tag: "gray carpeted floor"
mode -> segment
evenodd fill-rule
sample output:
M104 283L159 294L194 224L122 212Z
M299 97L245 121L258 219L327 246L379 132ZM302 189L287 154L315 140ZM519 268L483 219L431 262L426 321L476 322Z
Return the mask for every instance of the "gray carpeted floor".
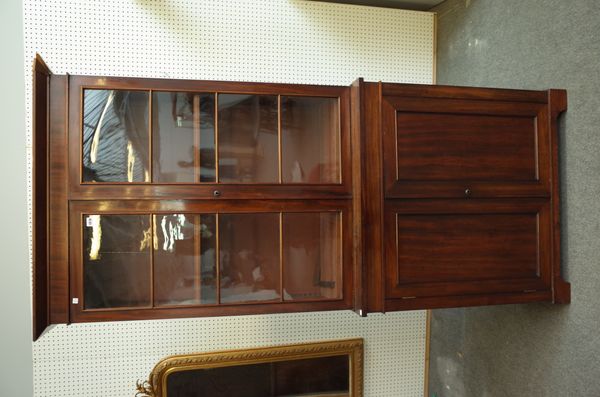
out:
M600 0L448 0L435 9L438 13L438 84L445 84L535 89L564 88L568 90L569 110L562 122L560 149L562 173L563 265L566 279L572 283L572 305L554 306L547 304L519 305L433 311L430 365L430 395L439 397L536 396L600 396Z

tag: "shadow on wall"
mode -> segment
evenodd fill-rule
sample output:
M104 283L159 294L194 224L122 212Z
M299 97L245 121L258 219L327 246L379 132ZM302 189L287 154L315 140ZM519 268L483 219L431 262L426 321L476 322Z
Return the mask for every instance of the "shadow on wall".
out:
M434 14L420 11L414 11L403 9L368 6L364 5L327 3L318 1L296 0L287 1L296 8L298 15L302 20L302 26L308 27L312 34L316 34L326 41L326 47L333 46L341 49L346 56L353 58L358 65L367 61L370 66L362 69L380 69L376 73L368 74L363 73L359 76L371 81L385 81L384 71L389 67L408 70L422 68L430 63L431 59L423 49L427 48L434 52L434 43L422 40L418 41L407 40L408 37L414 37L415 32L424 32L433 28ZM420 18L425 14L431 15L431 26L425 26L416 20L411 21L410 15ZM429 84L433 81L420 81L415 83ZM353 12L342 12L338 10L347 10ZM410 82L396 80L391 82ZM388 39L382 41L381 36ZM320 11L315 13L317 6ZM325 54L329 50L324 48Z
M412 11L301 0L291 0L259 3L244 7L237 2L201 2L185 4L144 0L136 0L137 5L148 15L151 23L162 26L161 32L168 32L168 38L161 37L160 41L165 45L177 46L181 38L186 39L186 46L182 50L182 57L191 58L211 69L211 79L229 80L232 74L239 74L240 70L251 70L256 77L248 77L254 81L287 82L286 70L302 69L311 71L317 77L311 82L332 80L341 72L333 66L353 60L354 70L372 71L370 75L357 75L340 84L349 84L355 78L362 77L376 81L385 78L386 71L393 65L398 70L407 70L407 76L414 70L430 67L434 44L429 40L414 40L415 34L426 36L433 27L433 13L430 25L423 23L423 13ZM307 56L298 60L298 46L307 48L302 50ZM235 25L227 24L230 19L243 21ZM222 14L224 18L213 18L215 14ZM277 50L262 51L263 47ZM318 48L310 43L320 42ZM205 12L202 8L216 8ZM212 64L221 64L218 69ZM431 81L418 81L425 84Z

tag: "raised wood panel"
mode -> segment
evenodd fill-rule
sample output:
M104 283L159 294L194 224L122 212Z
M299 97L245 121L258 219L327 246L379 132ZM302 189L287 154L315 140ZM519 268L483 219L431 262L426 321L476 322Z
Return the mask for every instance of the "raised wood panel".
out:
M538 232L538 217L536 213L523 214L474 214L396 215L398 260L398 285L432 282L474 281L503 278L533 278L538 276L539 268L537 252Z
M383 97L382 102L382 129L384 142L385 196L391 198L444 197L453 198L466 197L546 197L550 195L550 174L547 166L550 156L550 142L547 121L547 107L538 103L491 101L450 98Z
M514 117L494 116L475 114L469 115L434 113L413 113L398 111L397 116L397 180L441 181L446 180L477 181L537 181L537 138L535 117Z
M522 292L528 290L549 290L551 286L550 271L550 255L551 237L549 204L543 201L491 201L479 202L475 200L434 200L426 202L416 203L400 201L386 203L386 296L397 298L510 292Z

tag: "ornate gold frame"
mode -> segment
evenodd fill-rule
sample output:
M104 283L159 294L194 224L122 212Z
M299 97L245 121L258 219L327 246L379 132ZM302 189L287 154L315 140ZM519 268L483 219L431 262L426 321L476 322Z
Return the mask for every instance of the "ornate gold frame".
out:
M350 397L363 397L363 339L349 339L314 343L277 346L273 347L223 351L186 355L173 356L165 358L158 362L152 371L149 380L144 382L138 381L136 397L167 397L167 376L174 372L207 368L212 368L291 360L341 355L348 355L350 359Z

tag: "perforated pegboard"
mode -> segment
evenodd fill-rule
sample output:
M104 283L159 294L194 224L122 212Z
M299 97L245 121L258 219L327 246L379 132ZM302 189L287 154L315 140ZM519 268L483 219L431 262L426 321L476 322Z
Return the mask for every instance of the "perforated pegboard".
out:
M31 143L31 62L36 52L40 53L54 73L321 84L350 84L357 76L373 81L431 83L433 72L434 14L299 0L164 0L25 0L25 62L28 135L27 142ZM146 378L156 362L166 355L355 337L365 337L365 396L402 397L423 395L425 357L426 312L412 312L370 315L365 320L350 312L311 313L67 325L54 326L33 345L35 397L133 396L135 381Z

